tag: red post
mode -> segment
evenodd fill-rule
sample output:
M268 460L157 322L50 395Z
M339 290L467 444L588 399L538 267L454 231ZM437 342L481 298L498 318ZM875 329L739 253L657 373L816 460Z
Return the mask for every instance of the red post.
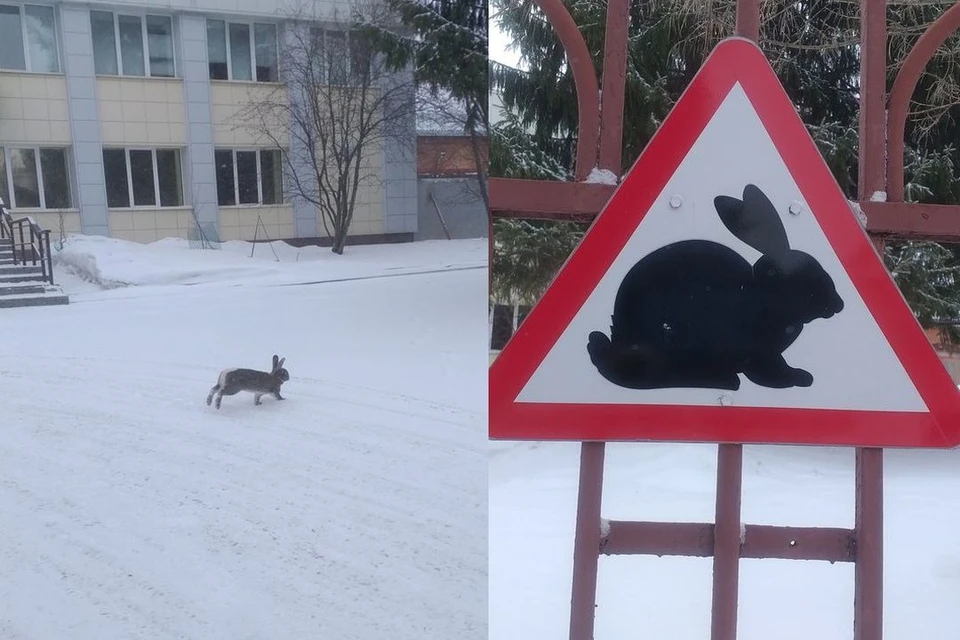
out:
M737 4L736 25L736 35L742 37L748 38L756 42L759 38L760 17L759 4L759 0L738 0Z
M720 444L718 450L717 488L714 536L714 551L711 640L736 640L737 632L739 569L741 542L742 444ZM759 41L760 19L759 0L737 0L736 35Z
M874 192L885 191L886 165L886 71L887 67L886 34L886 3L873 0L861 0L861 53L859 129L859 172L858 183L859 199L870 201Z
M902 141L888 141L888 126L886 120L887 95L886 91L887 51L886 3L873 0L861 0L861 74L858 195L861 201L870 201L874 192L891 190L893 199L903 199L888 176L892 168L902 164L903 154ZM882 448L857 448L856 455L855 537L857 542L855 574L854 640L882 640L883 590L883 505ZM876 237L873 243L882 259L884 242ZM891 104L892 119L896 121L895 106ZM891 157L887 165L888 149Z
M488 211L488 292L492 290L492 278L494 259L494 217L490 211Z
M624 109L625 79L627 63L627 38L630 21L629 0L610 0L607 9L605 37L605 49L603 66L599 141L599 167L613 172L616 177L620 177L622 166L623 114Z
M720 444L718 453L716 511L714 532L713 595L711 640L736 640L737 627L739 570L741 536L742 444Z
M570 640L593 640L596 598L598 563L600 553L601 525L600 521L605 447L604 442L583 442L581 452L578 505L574 549L570 629Z
M856 450L856 507L855 526L857 545L855 578L854 640L882 640L883 584L883 450L876 448L861 448Z

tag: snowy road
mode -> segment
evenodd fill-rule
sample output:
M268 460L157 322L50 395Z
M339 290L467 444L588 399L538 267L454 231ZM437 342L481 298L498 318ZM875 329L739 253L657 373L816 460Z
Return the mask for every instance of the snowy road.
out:
M0 638L42 640L71 638L336 639L486 638L486 358L485 269L446 271L440 265L435 273L332 283L308 287L272 286L268 277L252 287L201 281L198 286L159 285L78 294L67 308L11 310L0 317L6 338L0 347L3 428L0 461ZM203 402L221 367L268 368L271 354L285 355L291 376L283 403L267 398L256 408L250 395L225 397L219 413ZM361 269L344 277L376 275L377 270Z

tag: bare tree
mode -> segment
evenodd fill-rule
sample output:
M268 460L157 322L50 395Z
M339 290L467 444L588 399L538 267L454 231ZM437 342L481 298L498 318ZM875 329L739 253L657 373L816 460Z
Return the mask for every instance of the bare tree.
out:
M332 240L332 252L342 254L362 186L381 184L380 171L369 162L390 143L402 149L413 149L415 141L413 122L415 92L412 76L387 71L358 28L359 24L389 20L387 12L375 0L369 4L354 4L349 16L324 16L323 23L316 19L318 13L300 9L288 14L280 58L281 85L268 94L252 99L237 115L240 124L281 151L285 171L284 190L286 198L304 201L316 207L325 232Z

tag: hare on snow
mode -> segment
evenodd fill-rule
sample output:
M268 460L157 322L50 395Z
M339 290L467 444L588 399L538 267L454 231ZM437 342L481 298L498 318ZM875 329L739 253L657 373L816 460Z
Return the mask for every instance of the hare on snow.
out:
M280 394L281 385L290 379L288 371L282 367L286 359L273 355L271 372L266 372L244 368L226 369L219 374L217 384L212 387L206 399L208 407L216 395L215 408L220 409L222 396L226 395L231 396L243 391L254 393L254 405L260 405L262 395L272 395L278 400L285 400Z

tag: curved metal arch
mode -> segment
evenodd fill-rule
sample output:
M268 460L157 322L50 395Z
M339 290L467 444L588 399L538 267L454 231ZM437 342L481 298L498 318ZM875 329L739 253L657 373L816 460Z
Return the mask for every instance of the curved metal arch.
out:
M921 74L938 49L952 33L960 29L960 3L956 3L940 16L917 41L907 56L893 84L889 97L887 130L888 150L887 177L887 201L902 202L904 197L904 147L905 127L911 98L915 90Z
M599 83L584 39L571 15L560 0L535 0L560 39L573 75L576 89L578 109L578 125L577 154L575 164L575 179L579 181L585 180L595 163L600 124L599 109Z
M578 110L577 154L575 162L575 180L583 182L594 166L610 171L619 178L622 167L623 119L629 21L629 0L609 0L607 11L602 78L602 91L585 42L575 22L561 0L535 0L560 39L573 73L577 96ZM738 35L756 40L759 32L759 0L738 0L737 22L736 29Z

